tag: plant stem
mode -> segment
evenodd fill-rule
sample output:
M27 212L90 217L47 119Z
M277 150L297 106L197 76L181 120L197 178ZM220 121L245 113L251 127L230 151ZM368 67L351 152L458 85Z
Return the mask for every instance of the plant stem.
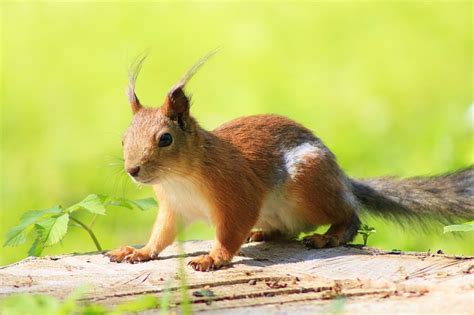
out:
M94 233L93 232L88 226L77 219L71 216L70 215L70 219L78 224L85 230L86 230L92 239L98 251L102 251L102 248Z
M180 285L181 297L182 298L181 303L181 310L184 315L188 315L192 314L191 302L188 293L187 274L186 274L184 258L185 254L183 246L184 238L184 229L182 224L178 224L178 233L177 237L178 243L179 262L178 269L178 274L181 281Z
M96 219L97 219L97 214L95 214L92 219L89 225L89 228L92 228L94 224Z

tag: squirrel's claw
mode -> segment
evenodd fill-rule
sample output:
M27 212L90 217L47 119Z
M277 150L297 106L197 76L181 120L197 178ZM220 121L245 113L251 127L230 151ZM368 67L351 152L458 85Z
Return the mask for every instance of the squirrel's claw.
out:
M148 252L142 248L143 249L136 249L130 246L125 246L118 249L107 252L105 255L109 257L110 261L119 263L124 262L132 263L132 264L146 261L151 260L151 258Z
M192 267L195 271L199 271L206 272L219 269L221 266L217 265L214 260L210 255L202 255L195 258L188 262L188 265Z

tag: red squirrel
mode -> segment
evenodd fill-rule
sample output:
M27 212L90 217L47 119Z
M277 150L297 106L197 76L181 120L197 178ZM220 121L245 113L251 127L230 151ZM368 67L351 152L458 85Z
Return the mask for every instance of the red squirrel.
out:
M347 177L338 165L334 154L307 128L285 117L274 115L257 115L238 118L224 124L212 131L204 130L190 114L190 100L184 90L186 84L199 68L212 54L208 54L190 69L180 81L169 91L161 107L153 108L142 106L135 92L135 83L144 60L140 59L131 70L128 94L133 116L132 121L123 138L124 163L126 171L136 182L153 186L160 208L149 241L140 249L127 246L108 252L111 261L136 263L156 259L161 251L173 242L176 236L178 222L189 223L196 219L205 219L216 226L216 238L210 253L191 259L189 263L195 270L204 271L215 270L229 263L246 240L255 241L269 240L277 236L294 237L303 232L311 231L321 225L331 225L326 233L307 236L303 240L305 245L312 248L334 247L352 241L361 223L358 215L362 210L391 219L402 218L424 220L429 216L447 221L457 218L474 219L474 167L434 177L419 177L406 179L386 178L356 180Z

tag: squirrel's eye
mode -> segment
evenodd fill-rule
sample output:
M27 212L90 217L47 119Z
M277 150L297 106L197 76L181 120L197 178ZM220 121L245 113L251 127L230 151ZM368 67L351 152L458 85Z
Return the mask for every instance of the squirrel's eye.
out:
M160 136L160 138L158 144L159 147L165 147L171 145L173 139L170 133L165 133Z

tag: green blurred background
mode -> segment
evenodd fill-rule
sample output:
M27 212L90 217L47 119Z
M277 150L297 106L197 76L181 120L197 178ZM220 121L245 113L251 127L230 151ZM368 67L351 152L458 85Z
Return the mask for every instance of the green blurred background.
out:
M121 134L128 125L131 115L124 92L128 65L143 50L150 48L150 53L137 84L137 93L144 104L160 105L167 91L200 56L217 47L223 48L188 85L194 99L193 114L204 127L211 129L226 121L239 116L262 113L277 113L295 119L315 131L336 154L342 167L350 176L363 177L386 175L408 176L443 172L473 164L473 93L472 2L451 1L447 2L203 2L198 3L62 2L39 3L27 2L2 2L1 179L1 234L16 223L24 211L79 201L90 192L137 198L153 196L150 187L139 189L121 172ZM383 248L421 251L443 249L446 253L474 254L472 233L460 236L442 235L442 228L435 228L431 234L423 234L380 221L368 220L379 232L369 238L369 244ZM140 212L124 209L112 209L96 223L96 233L105 248L145 243L157 211ZM90 251L95 247L84 231L72 227L62 244L46 250L45 254ZM1 248L0 264L10 263L25 257L30 244L17 248ZM185 231L188 239L211 239L214 231L203 223L196 223Z

